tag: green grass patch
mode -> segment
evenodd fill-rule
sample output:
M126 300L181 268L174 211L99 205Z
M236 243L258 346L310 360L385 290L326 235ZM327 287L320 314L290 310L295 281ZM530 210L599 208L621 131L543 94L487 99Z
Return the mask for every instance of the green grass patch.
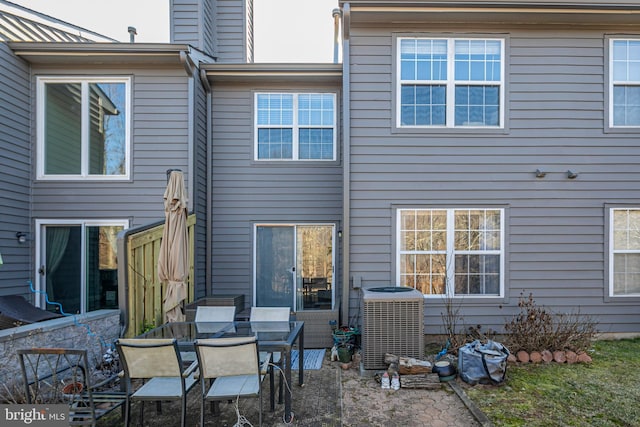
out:
M543 364L509 365L505 384L501 386L474 386L466 390L468 395L496 426L596 426L600 427L619 426L640 426L640 338L611 341L596 341L589 352L594 361L590 364Z

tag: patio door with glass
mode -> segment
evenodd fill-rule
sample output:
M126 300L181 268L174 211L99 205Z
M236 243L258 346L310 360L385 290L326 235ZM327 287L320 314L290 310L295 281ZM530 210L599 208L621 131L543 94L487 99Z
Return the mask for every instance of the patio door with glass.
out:
M289 307L294 311L326 309L332 309L334 298L333 287L334 267L334 225L319 224L299 225L257 225L255 231L255 306L278 306Z
M46 222L38 221L39 245L37 264L39 276L38 288L42 296L38 303L47 310L68 313L81 313L106 308L118 308L117 289L117 262L116 241L117 233L127 227L127 221L100 221ZM44 292L51 303L47 304L44 296Z

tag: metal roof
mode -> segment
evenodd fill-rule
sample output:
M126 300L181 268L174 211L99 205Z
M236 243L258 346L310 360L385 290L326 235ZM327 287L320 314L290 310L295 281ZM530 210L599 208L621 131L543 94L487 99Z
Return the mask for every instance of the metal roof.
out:
M94 42L98 41L105 42L117 42L116 40L65 22L49 16L4 0L0 0L0 41L51 42Z

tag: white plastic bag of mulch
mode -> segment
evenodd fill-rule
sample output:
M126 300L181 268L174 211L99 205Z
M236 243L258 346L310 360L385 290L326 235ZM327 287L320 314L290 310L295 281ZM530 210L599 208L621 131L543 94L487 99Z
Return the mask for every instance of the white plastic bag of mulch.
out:
M510 353L508 349L500 343L490 340L484 345L478 339L459 348L458 355L458 371L461 378L466 382L473 385L478 384L499 384L505 381L507 367L507 359Z

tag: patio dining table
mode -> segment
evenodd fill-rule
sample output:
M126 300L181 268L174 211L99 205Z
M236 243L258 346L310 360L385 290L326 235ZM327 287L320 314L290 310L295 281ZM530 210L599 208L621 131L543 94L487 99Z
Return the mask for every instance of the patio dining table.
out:
M286 381L284 385L284 421L288 423L292 418L292 386L292 373L292 348L297 344L298 350L298 386L304 386L304 362L303 358L304 338L304 321L276 322L257 322L245 321L223 322L191 322L170 322L159 326L137 337L138 338L175 338L181 351L190 352L195 351L195 343L196 339L253 336L257 338L258 349L262 351L281 352L283 372Z

